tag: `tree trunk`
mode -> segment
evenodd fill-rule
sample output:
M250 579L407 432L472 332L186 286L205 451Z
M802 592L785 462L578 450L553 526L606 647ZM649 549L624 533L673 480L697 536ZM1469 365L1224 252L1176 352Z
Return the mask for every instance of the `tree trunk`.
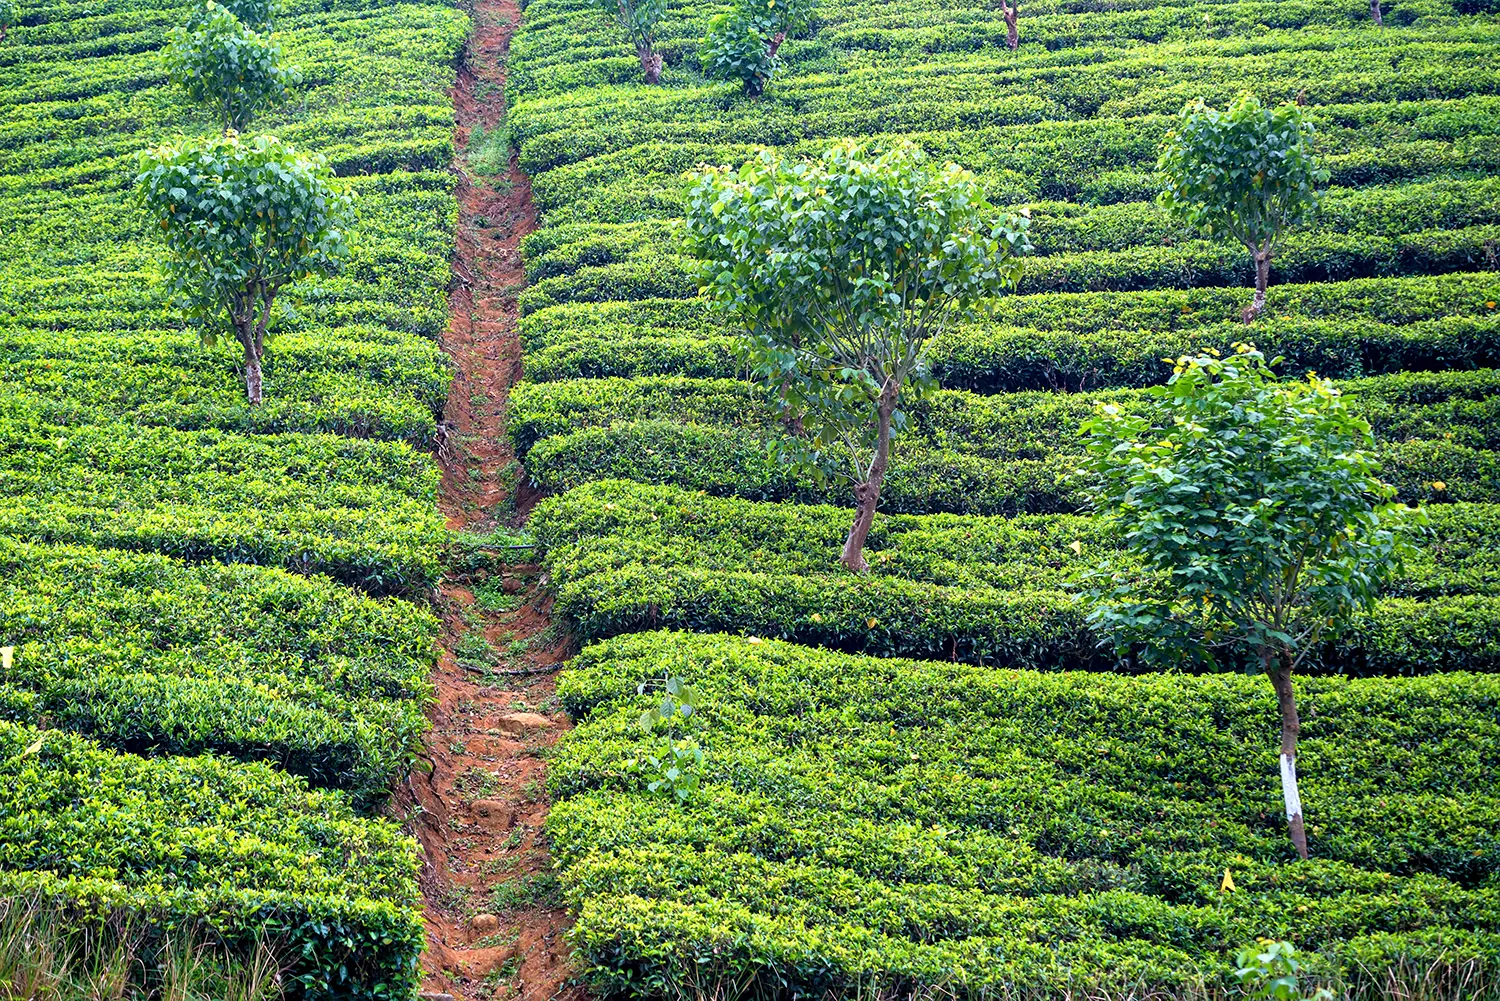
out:
M767 53L768 59L774 59L778 50L785 38L786 32L782 31L775 34L769 43ZM1372 0L1372 2L1378 2L1378 0Z
M642 47L637 51L642 66L645 82L654 85L658 83L663 69L663 57L648 47Z
M1018 3L1012 7L1002 0L1002 10L1007 29L1007 45L1011 51L1017 50L1019 42L1017 25L1018 9Z
M257 335L257 327L252 317L243 323L235 320L237 336L244 350L244 368L247 399L250 405L257 406L262 403L262 378L261 363L263 351Z
M1290 837L1301 859L1307 860L1308 854L1302 809L1296 775L1296 757L1300 723L1295 701L1290 662L1286 657L1271 673L1271 679L1276 692L1281 719L1280 767L1284 800Z
M1370 0L1370 8L1372 17L1376 26L1382 26L1381 0Z
M1252 304L1243 311L1242 319L1247 324L1254 320L1264 309L1267 288L1269 283L1269 272L1271 257L1270 250L1251 249L1255 265L1255 288Z
M892 415L895 408L898 391L883 392L877 404L877 438L876 451L867 481L855 485L856 514L853 525L844 545L840 562L850 571L863 572L869 568L861 552L876 513L883 479L888 466L890 447Z

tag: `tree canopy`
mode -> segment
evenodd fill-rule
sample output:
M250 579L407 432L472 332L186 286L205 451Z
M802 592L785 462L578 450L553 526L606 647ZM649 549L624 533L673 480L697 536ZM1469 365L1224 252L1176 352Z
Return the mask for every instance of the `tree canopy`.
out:
M190 24L173 30L165 56L169 76L195 101L212 106L223 128L243 130L257 111L285 100L288 89L300 80L299 71L281 65L281 49L270 37L247 26L229 9L210 0Z
M785 407L797 432L783 455L822 477L840 476L853 484L859 512L843 555L846 566L863 569L862 547L888 463L891 437L905 419L897 404L914 400L934 384L925 362L931 337L1020 279L1029 219L997 211L987 200L974 174L951 163L936 167L910 142L882 150L847 141L833 146L817 159L785 159L767 150L737 169L710 167L691 173L687 195L688 231L694 250L705 262L702 287L712 305L745 332L743 347L755 378Z
M221 334L230 333L245 347L247 391L252 404L260 399L259 364L275 298L284 285L310 275L333 273L349 255L346 232L353 220L352 196L336 183L322 158L303 156L273 136L260 136L245 142L232 132L222 136L185 140L144 151L136 184L140 199L169 250L172 287L189 316L199 324L205 342L212 345Z
M1231 235L1250 251L1256 268L1256 293L1250 317L1263 309L1271 259L1285 231L1309 219L1321 199L1317 186L1329 179L1312 152L1313 127L1301 106L1289 103L1275 108L1263 106L1253 95L1243 94L1222 112L1207 105L1200 99L1186 105L1168 136L1158 164L1167 185L1158 200L1167 213L1211 235Z

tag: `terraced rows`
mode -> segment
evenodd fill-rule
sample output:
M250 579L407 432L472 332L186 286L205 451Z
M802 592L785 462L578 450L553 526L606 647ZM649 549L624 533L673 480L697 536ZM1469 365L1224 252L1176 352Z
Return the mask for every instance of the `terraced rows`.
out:
M422 939L414 841L371 813L410 762L425 726L438 621L422 602L436 577L443 525L434 507L438 473L429 455L451 375L433 338L444 326L454 227L450 85L469 22L445 3L291 2L275 19L279 41L305 78L288 107L264 114L254 126L326 158L358 197L352 259L341 276L302 283L287 301L266 361L266 406L248 407L233 351L205 348L168 300L159 251L131 194L137 154L148 146L213 127L168 84L159 51L190 5L109 0L93 4L27 4L0 49L0 502L0 644L14 648L0 682L7 778L0 848L0 894L37 893L72 906L83 900L141 923L211 929L233 945L276 939L289 997L397 998L415 990Z
M508 433L535 484L556 494L532 519L561 611L587 643L561 687L581 725L561 743L551 829L586 974L609 990L646 998L663 991L944 992L960 997L1214 996L1228 985L1226 945L1268 934L1293 938L1350 998L1423 985L1434 997L1492 996L1500 939L1494 915L1496 820L1494 564L1500 285L1494 8L1465 0L1387 4L1381 30L1360 3L1040 2L1022 10L1020 51L1006 51L1000 11L986 2L825 2L760 100L699 75L695 50L717 5L673 5L661 27L662 85L642 86L635 57L582 0L533 0L511 53L509 123L542 220L524 247L529 284L520 299L527 380L512 393ZM1103 650L1061 585L1077 561L1106 543L1078 508L1076 428L1098 398L1129 406L1170 372L1160 358L1250 339L1285 366L1340 378L1376 431L1390 480L1434 512L1428 547L1371 614L1318 654L1305 723L1315 859L1299 864L1277 833L1272 696L1263 679L1118 677L1132 668ZM741 379L734 338L696 297L698 267L680 251L681 174L701 163L738 164L760 145L804 155L837 138L910 139L977 172L997 202L1030 209L1036 251L1017 295L933 341L930 358L943 390L912 410L869 542L870 574L854 577L837 565L850 497L776 465L765 446L785 428ZM1171 224L1154 206L1156 153L1173 114L1191 97L1222 103L1242 89L1310 105L1330 183L1324 212L1275 258L1267 312L1248 329L1249 256ZM668 674L701 688L700 711L668 732L703 747L702 785L681 805L647 793L640 756L664 754L633 723ZM1446 754L1468 763L1437 776L1424 763ZM1397 809L1402 833L1380 833Z

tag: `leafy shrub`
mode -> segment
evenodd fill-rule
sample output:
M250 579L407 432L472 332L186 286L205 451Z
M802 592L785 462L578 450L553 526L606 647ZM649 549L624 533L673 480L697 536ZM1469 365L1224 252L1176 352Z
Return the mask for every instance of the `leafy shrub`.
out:
M267 760L316 784L349 788L368 798L385 792L391 777L408 762L425 727L437 623L429 611L396 600L374 601L327 581L259 567L185 564L165 557L96 549L34 545L0 539L0 644L15 647L12 665L0 681L57 728L78 732L118 749L159 754L193 754L214 751L249 760Z
M149 759L111 752L71 734L0 722L0 806L9 820L0 835L0 897L29 896L91 914L120 912L138 927L198 927L242 951L272 935L284 944L283 982L290 998L396 999L408 996L415 986L424 935L418 907L416 845L388 821L358 817L338 794L310 792L298 780L265 766L232 764L212 757Z
M1150 994L1169 997L1232 996L1224 946L1274 926L1349 998L1374 999L1402 964L1428 964L1433 985L1492 967L1497 951L1495 885L1500 678L1459 673L1416 679L1313 678L1306 682L1305 783L1321 857L1300 863L1275 822L1280 798L1260 735L1276 724L1275 697L1261 679L1227 676L1098 677L855 657L739 637L650 633L587 647L563 678L559 693L580 724L562 739L548 779L556 797L547 825L565 897L580 912L573 936L583 974L603 990L641 998L689 984L707 992L732 983L747 996L853 992L857 984L883 983L959 997ZM708 750L701 787L685 805L662 801L623 767L643 746L633 722L647 701L636 685L667 670L700 688ZM1237 890L1220 890L1226 868Z

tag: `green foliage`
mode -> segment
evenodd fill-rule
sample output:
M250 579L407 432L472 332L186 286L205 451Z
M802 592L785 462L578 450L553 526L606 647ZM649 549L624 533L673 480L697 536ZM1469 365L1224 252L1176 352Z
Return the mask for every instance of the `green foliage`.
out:
M746 96L757 97L761 95L777 68L777 58L770 54L771 37L753 19L737 9L718 15L709 22L708 31L699 54L703 72L711 77L741 82Z
M17 10L12 0L0 0L0 40L3 40L7 32L15 23L17 19Z
M272 937L283 945L282 983L291 997L406 998L415 987L423 935L416 882L417 846L390 822L356 816L340 795L309 791L297 780L266 766L234 764L208 756L149 759L108 751L71 734L0 722L0 806L9 820L0 835L0 897L30 896L91 917L116 915L140 929L197 928L241 951Z
M1318 206L1318 185L1327 181L1330 173L1320 167L1311 150L1313 130L1300 105L1288 104L1275 108L1263 107L1252 94L1243 94L1221 112L1198 100L1183 109L1177 128L1169 132L1158 166L1168 184L1158 201L1167 212L1208 233L1231 235L1251 253L1257 265L1257 299L1254 307L1257 313L1264 297L1266 269L1285 230L1304 222Z
M1232 357L1181 356L1167 385L1147 391L1153 406L1145 413L1131 413L1105 403L1083 427L1089 438L1081 470L1091 504L1142 563L1125 571L1107 562L1080 578L1092 623L1122 650L1140 649L1153 658L1260 667L1282 662L1289 671L1327 634L1336 634L1356 613L1370 609L1382 584L1411 549L1400 530L1409 510L1393 501L1396 489L1380 480L1371 426L1349 409L1330 381L1312 376L1300 381L1278 381L1261 353L1242 343Z
M0 534L34 540L158 552L191 560L213 559L278 566L295 572L320 573L375 594L422 595L437 579L443 521L433 506L438 474L429 459L404 445L319 435L266 435L247 437L216 432L185 432L111 424L63 428L23 419L2 419L7 448L0 456Z
M669 488L602 481L539 505L532 520L556 597L555 609L584 640L659 628L740 632L883 656L912 656L1040 669L1141 670L1139 657L1122 662L1088 623L1085 610L1063 590L1068 577L1104 554L1133 567L1120 542L1087 517L882 516L869 536L869 575L856 579L838 569L837 557L846 526L837 508L718 499ZM1500 520L1495 505L1450 505L1434 509L1431 546L1409 562L1383 599L1339 638L1322 640L1303 665L1307 670L1355 675L1418 674L1447 670L1457 661L1474 671L1500 671L1500 575L1489 540Z
M76 547L45 546L0 539L0 645L15 647L10 668L0 674L0 688L24 699L54 727L79 732L114 748L188 755L213 751L249 760L268 760L314 784L349 788L365 798L383 796L391 778L410 761L424 730L437 623L429 611L398 600L375 601L327 581L259 567L189 564L155 555Z
M1323 763L1305 782L1320 804L1320 858L1298 863L1271 820L1279 801L1260 737L1277 716L1270 686L1241 675L1110 677L845 656L769 640L652 632L584 648L558 689L578 725L561 739L548 775L555 797L547 828L566 900L580 912L574 935L580 971L603 990L644 998L689 982L706 991L733 984L747 996L849 994L870 981L937 989L952 997L1161 996L1236 997L1223 942L1250 941L1266 927L1297 941L1347 999L1376 999L1403 962L1429 963L1434 996L1455 997L1466 960L1483 970L1475 982L1482 997L1500 931L1495 921L1497 678L1457 673L1418 679L1305 680L1304 754ZM683 804L647 792L620 765L653 742L634 723L649 701L636 686L665 672L693 677L714 742L699 790ZM1226 867L1238 889L1220 891Z
M759 97L779 66L779 49L788 34L802 30L808 26L816 10L816 0L740 0L731 11L715 16L710 22L699 56L704 73L710 77L741 82L747 96Z
M282 10L280 0L223 0L219 2L212 0L203 0L191 12L186 23L189 31L195 31L215 15L215 8L227 11L250 29L257 32L270 32L273 20Z
M625 33L638 55L645 82L649 84L657 84L662 70L663 57L656 51L658 25L664 15L665 7L663 0L593 0L594 8L602 12Z
M211 106L223 129L244 130L256 112L286 100L288 88L301 81L300 71L281 65L281 49L274 41L239 19L230 9L208 0L189 25L174 29L164 57L170 78L194 101Z
M916 146L906 142L881 152L854 142L834 145L817 160L788 160L766 151L734 172L725 166L692 173L687 193L688 229L695 251L704 261L703 292L730 323L745 330L743 352L754 379L797 432L780 443L782 459L822 480L837 475L853 483L859 511L845 554L846 566L861 569L862 530L876 509L893 437L907 422L901 404L914 402L935 385L927 369L926 348L932 337L1020 278L1028 220L995 212L970 173L951 163L935 170Z
M229 132L221 137L182 141L143 152L136 184L143 207L158 223L170 255L172 286L188 315L200 324L205 342L212 346L221 333L231 333L245 349L247 389L251 404L260 403L260 360L277 293L288 283L314 275L334 274L350 254L344 232L353 221L352 197L335 180L322 157L305 157L273 136L260 136L245 143Z
M1237 953L1235 976L1241 985L1249 989L1251 997L1267 999L1271 1001L1335 1001L1335 994L1326 988L1318 988L1310 998L1299 987L1298 976L1302 968L1296 948L1289 942L1260 938L1255 945L1242 949Z

